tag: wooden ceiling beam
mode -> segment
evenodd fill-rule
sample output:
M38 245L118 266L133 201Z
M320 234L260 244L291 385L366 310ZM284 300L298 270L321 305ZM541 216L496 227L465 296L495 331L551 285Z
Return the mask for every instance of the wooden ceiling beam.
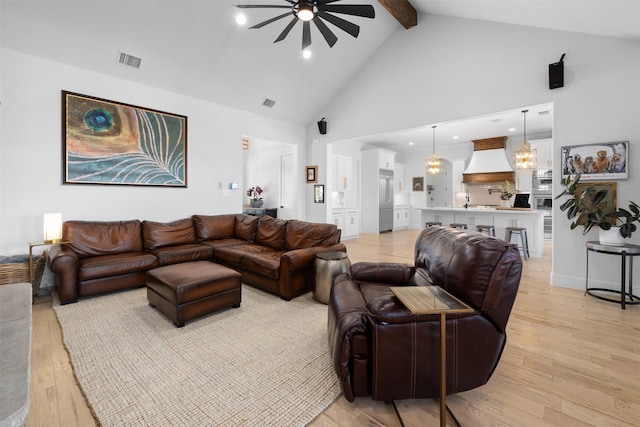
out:
M407 29L409 29L417 25L417 10L412 6L408 0L378 0L381 5L401 24Z

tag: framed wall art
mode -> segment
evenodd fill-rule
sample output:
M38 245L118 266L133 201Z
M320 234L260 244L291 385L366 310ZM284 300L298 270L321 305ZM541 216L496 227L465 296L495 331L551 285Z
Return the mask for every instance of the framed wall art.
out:
M413 177L412 180L412 191L424 191L424 177Z
M318 175L317 177L318 171L318 166L307 166L306 169L306 182L309 183L316 183L318 180Z
M63 184L100 184L175 187L187 187L187 117L180 115L150 109L65 91L62 91L62 138L63 160Z
M324 185L320 184L316 184L315 186L314 184L314 203L324 203Z
M617 182L599 182L585 183L579 182L576 187L576 196L589 189L590 193L586 197L587 200L592 200L596 193L601 190L607 190L607 193L604 199L600 202L600 206L604 214L615 212L617 208ZM616 223L616 219L615 217L610 221L614 226Z
M628 141L618 142L568 146L561 147L561 168L563 177L576 175L577 173L581 173L581 181L592 180L628 179Z

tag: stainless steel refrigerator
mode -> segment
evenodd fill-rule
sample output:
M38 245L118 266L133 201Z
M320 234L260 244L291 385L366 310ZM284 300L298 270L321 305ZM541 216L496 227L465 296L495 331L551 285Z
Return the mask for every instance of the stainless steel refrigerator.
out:
M389 170L380 169L379 174L379 232L392 231L393 229L393 206L394 202L393 171Z

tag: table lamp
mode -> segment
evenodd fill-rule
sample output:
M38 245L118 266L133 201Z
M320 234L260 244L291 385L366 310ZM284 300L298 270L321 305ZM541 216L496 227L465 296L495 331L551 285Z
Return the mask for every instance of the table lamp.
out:
M56 243L60 241L62 237L62 213L44 213L43 220L44 242L47 243Z

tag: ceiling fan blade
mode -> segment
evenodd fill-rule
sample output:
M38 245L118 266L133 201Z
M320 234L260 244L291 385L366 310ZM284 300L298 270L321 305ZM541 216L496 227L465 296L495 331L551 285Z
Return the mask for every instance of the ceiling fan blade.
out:
M236 7L241 8L284 8L291 9L291 6L285 5L236 5Z
M287 13L277 16L268 20L255 25L249 28L252 29L261 28L264 26L283 18L287 16L290 16L291 14L292 13L288 12Z
M322 11L318 11L318 16L322 18L341 29L357 39L360 27L357 25L338 17Z
M307 48L311 43L311 42L310 21L304 21L303 24L303 31L302 48L303 50Z
M375 9L370 5L338 5L322 4L318 4L318 9L325 12L329 12L345 14L362 17L371 18L375 18Z
M275 39L274 43L284 40L291 30L295 25L298 21L298 17L294 17L290 22L280 34L276 40Z
M319 30L330 47L333 47L337 41L337 37L327 26L320 18L316 16L313 21Z

